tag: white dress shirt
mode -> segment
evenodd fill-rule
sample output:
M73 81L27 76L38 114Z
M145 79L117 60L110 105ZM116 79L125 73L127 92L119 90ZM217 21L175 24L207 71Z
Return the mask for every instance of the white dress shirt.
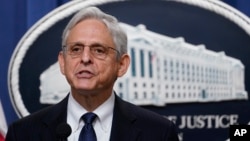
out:
M93 125L97 137L97 141L108 141L110 138L112 121L113 117L113 113L115 96L114 92L112 92L111 96L101 105L96 109L92 112L95 113L97 116L98 117L94 120ZM72 132L70 136L68 137L68 141L78 141L79 135L83 126L84 126L84 122L85 121L81 120L81 116L87 112L72 96L71 93L69 96L67 110L67 122L70 126L72 130Z

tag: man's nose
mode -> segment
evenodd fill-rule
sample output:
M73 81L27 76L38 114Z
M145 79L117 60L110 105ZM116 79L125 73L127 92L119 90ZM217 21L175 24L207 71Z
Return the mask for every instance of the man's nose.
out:
M81 60L84 62L82 63L87 63L91 62L92 56L91 57L90 47L84 47L83 51L81 55Z

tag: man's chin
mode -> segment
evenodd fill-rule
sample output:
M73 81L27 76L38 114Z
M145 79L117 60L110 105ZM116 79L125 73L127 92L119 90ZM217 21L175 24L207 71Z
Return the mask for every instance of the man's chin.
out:
M74 88L79 92L93 92L97 89L96 88L92 86L88 86L84 85L85 86L79 86Z

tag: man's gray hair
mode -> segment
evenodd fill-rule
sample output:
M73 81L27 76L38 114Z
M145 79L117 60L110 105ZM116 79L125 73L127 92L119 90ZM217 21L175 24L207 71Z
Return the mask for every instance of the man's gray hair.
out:
M107 27L111 34L113 38L113 40L117 50L119 51L120 56L117 57L120 58L121 56L122 55L127 53L127 36L126 34L119 24L118 20L113 16L107 14L102 11L96 7L87 7L75 14L68 24L64 30L62 37L62 46L66 45L66 41L68 37L70 30L80 22L87 19L96 19L103 22Z

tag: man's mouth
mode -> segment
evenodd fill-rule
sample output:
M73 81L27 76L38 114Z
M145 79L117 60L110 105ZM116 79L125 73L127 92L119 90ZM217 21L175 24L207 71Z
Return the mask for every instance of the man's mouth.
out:
M94 76L93 73L92 73L89 71L81 71L79 72L75 75L79 78L90 78Z

